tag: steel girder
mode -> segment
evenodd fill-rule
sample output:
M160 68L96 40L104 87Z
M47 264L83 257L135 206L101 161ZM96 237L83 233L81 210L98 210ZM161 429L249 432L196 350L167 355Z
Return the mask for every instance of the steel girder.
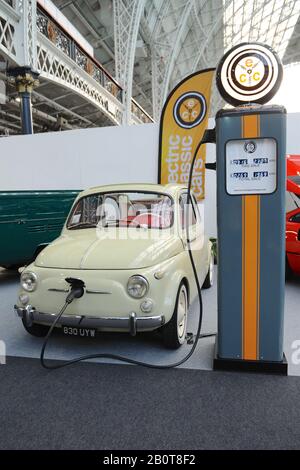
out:
M182 16L185 12L184 16L187 21L191 1L178 3L171 0L166 0L162 5L153 31L151 49L152 75L152 87L153 115L155 120L158 120L164 100L165 90L168 86L166 82L166 76L173 71L167 67L174 47L175 38L179 29L181 28ZM170 33L167 29L166 20L170 18L172 20L173 26ZM172 59L173 69L176 68L175 58ZM183 35L184 26L181 30Z
M125 107L124 118L124 124L131 124L132 89L133 79L134 60L135 56L137 38L142 14L145 6L145 0L113 0L114 18L115 59L116 77L118 81L124 88L124 103Z

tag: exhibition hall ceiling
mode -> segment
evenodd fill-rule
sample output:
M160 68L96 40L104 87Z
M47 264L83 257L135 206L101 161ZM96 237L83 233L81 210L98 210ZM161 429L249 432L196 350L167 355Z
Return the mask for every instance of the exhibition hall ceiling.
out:
M135 124L158 121L163 104L169 92L180 80L197 70L215 66L226 51L236 44L247 41L257 41L269 44L277 51L284 64L300 62L300 0L183 0L34 0L28 2L9 0L0 0L0 135L20 133L21 124L16 90L7 77L6 68L26 62L33 64L40 74L40 84L33 92L33 115L35 132L124 124ZM214 89L211 115L223 104L218 93ZM22 51L22 44L28 45L28 51ZM27 13L22 4L29 5ZM25 32L25 37L21 37L19 30Z
M143 14L140 20L138 38L136 44L134 67L133 97L153 116L153 94L162 94L163 99L167 91L174 87L180 80L197 69L215 66L225 51L237 43L247 41L260 41L274 47L286 64L300 60L300 27L299 22L300 0L255 0L250 2L246 0L146 0ZM100 62L115 76L115 63L113 5L112 0L81 0L77 1L53 0L56 4L94 47L95 53ZM163 88L162 93L152 87Z

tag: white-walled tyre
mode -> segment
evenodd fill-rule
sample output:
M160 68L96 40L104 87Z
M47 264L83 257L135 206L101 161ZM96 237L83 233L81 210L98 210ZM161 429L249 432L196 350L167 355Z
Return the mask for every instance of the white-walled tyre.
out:
M207 275L203 284L202 288L206 289L212 287L214 280L214 258L212 254L211 253L210 259L209 266L208 270Z
M188 304L188 296L187 289L184 283L181 283L178 290L175 307L173 315L171 319L162 329L163 339L165 346L171 349L177 349L184 343L186 335L187 324Z

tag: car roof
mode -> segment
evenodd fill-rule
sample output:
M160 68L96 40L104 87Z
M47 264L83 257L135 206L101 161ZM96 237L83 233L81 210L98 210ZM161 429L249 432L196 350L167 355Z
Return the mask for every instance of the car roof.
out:
M142 191L163 193L167 194L171 196L175 196L178 192L188 188L186 186L177 184L168 184L164 185L160 184L140 183L129 183L127 184L121 184L105 185L93 187L86 190L80 193L80 197L100 192L113 192L118 191L122 192L133 191L131 192L138 191L136 192Z

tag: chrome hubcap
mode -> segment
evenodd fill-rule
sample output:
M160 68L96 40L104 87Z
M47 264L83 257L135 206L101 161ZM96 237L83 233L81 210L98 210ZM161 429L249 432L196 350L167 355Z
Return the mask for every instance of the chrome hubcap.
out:
M211 256L209 271L209 274L210 284L213 285L214 269L214 263L213 256Z
M178 336L180 340L184 340L185 336L186 327L187 315L187 293L185 287L182 286L180 292L178 302L177 312L178 324Z

